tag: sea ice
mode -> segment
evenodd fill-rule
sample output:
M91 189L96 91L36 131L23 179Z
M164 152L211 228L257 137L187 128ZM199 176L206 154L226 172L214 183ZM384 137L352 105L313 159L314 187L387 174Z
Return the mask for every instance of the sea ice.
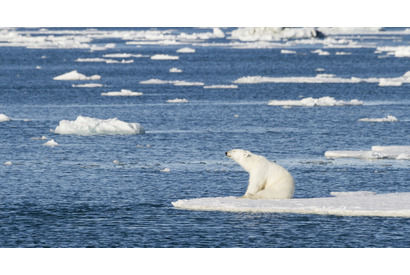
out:
M77 72L77 70L73 70L73 71L57 76L52 79L57 80L97 80L101 79L101 76L97 75L90 76L88 77L83 74Z
M118 92L118 91L103 93L100 94L103 96L140 96L144 94L141 92L134 92L130 90L124 89L120 89L122 90Z
M59 134L68 134L88 136L91 135L121 135L140 134L144 134L145 132L144 128L138 123L129 123L121 121L116 118L106 119L106 120L88 117L78 116L75 121L64 120L60 121L59 125L55 129L50 131Z
M170 69L169 72L174 73L181 73L182 71L182 70L174 67Z
M410 46L399 46L395 47L391 46L386 46L388 47L377 47L376 52L387 52L387 55L392 55L396 57L410 57Z
M10 117L4 114L0 114L0 122L4 122L9 121L12 119Z
M155 60L178 60L179 58L178 56L174 56L162 54L157 54L150 57L152 58L150 59Z
M230 39L237 39L241 41L274 41L283 39L310 38L315 38L321 35L315 28L293 28L271 27L247 27L245 28L239 28L231 32L231 36Z
M385 118L363 118L358 120L358 121L367 122L397 122L398 120L397 118L391 115L389 115Z
M60 145L58 143L53 140L55 139L52 139L43 144L43 146L47 146L52 147Z
M195 49L190 48L186 47L184 48L179 49L175 52L182 53L195 53Z
M112 58L127 58L134 57L138 58L143 57L148 57L148 56L140 54L136 54L122 53L117 53L113 54L107 54L103 55L103 57Z
M166 81L158 79L149 79L151 80L141 81L140 80L140 84L172 84L175 86L202 86L205 84L202 82L193 82L177 80L175 81Z
M235 197L216 197L179 200L171 203L173 206L180 209L206 211L252 212L283 213L311 214L349 216L373 216L396 217L410 217L410 192L404 193L375 194L372 192L360 191L358 192L331 192L332 197L312 198L276 199L263 199L259 200L249 199L239 199Z
M383 159L387 158L388 159L410 159L406 157L410 155L410 146L373 146L370 151L325 151L325 157L330 158L348 158L369 159Z
M334 106L355 105L361 105L364 103L363 102L356 99L354 99L350 101L336 100L332 97L328 97L316 98L309 97L301 100L273 100L269 101L268 105L277 106L304 106L308 107L319 106Z
M72 84L72 87L82 87L89 88L102 87L103 85L104 84L94 83L88 83L86 84Z
M174 99L168 100L165 102L172 103L186 103L190 102L186 99L181 99L178 98Z
M202 88L209 89L236 89L239 87L236 85L207 85L209 86L205 86Z
M330 53L326 51L320 50L322 49L318 49L310 52L313 53L317 53L319 55L330 55Z
M296 51L283 49L281 51L282 54L296 54Z

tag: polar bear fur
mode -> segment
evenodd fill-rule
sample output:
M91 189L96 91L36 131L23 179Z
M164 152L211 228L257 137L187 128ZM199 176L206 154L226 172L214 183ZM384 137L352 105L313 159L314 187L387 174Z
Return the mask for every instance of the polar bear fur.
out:
M226 156L237 162L243 169L249 173L249 184L243 198L258 199L288 199L293 198L295 188L293 176L283 167L268 160L263 156L254 154L248 151L241 149L233 149L233 150L226 152Z

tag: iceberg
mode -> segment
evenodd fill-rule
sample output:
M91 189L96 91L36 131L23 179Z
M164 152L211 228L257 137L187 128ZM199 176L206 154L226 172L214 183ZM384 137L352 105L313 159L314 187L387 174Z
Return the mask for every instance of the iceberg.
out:
M367 122L397 122L398 120L397 118L391 115L389 115L385 118L363 118L358 120L358 121Z
M9 121L12 119L10 117L4 114L0 114L0 122L4 122Z
M394 217L410 217L410 192L399 193L377 194L366 191L360 191L356 192L331 192L332 197L310 198L278 199L265 199L257 200L232 197L218 197L187 199L179 200L171 203L175 208L188 210L211 211L243 212L264 213L286 213L309 214L327 215L350 216L371 216Z
M186 99L180 99L176 98L176 99L167 100L166 102L171 103L186 103L190 102Z
M179 58L178 56L174 56L162 54L157 54L150 57L152 58L150 59L155 60L178 60Z
M118 92L118 91L103 93L100 94L103 96L140 96L144 94L141 92L134 92L130 90L124 89L120 89L122 90Z
M406 160L410 160L410 146L372 146L371 151L325 151L325 157L330 158L347 158L368 159L389 159Z
M97 75L90 76L88 77L83 74L77 72L77 70L73 70L73 71L57 76L52 79L57 80L97 80L101 79L101 76Z
M106 120L88 117L78 116L75 121L64 120L60 121L59 125L55 129L50 131L58 134L69 135L80 135L84 136L97 135L123 135L140 134L144 134L145 132L144 128L138 123L129 123L121 121L116 118L106 119Z
M308 107L319 106L335 106L356 105L361 105L364 103L363 102L356 99L354 99L350 101L336 100L332 97L328 97L316 98L309 97L301 100L273 100L269 101L268 105L275 106L304 106Z

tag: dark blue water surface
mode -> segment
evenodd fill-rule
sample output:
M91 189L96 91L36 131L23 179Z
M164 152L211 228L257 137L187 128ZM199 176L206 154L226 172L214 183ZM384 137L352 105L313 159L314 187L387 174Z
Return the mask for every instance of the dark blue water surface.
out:
M380 86L376 83L281 83L239 84L237 89L205 89L201 86L145 85L139 82L151 79L202 82L206 85L229 85L238 78L246 76L314 76L318 73L333 74L337 77L384 78L400 77L410 70L410 58L374 53L378 46L409 45L410 34L394 29L387 34L380 32L369 37L356 35L346 37L367 46L351 48L324 48L331 54L324 56L310 52L323 47L323 43L296 44L287 48L301 54L281 54L281 48L238 48L230 46L229 29L222 29L227 37L173 44L125 44L128 40L108 35L93 39L88 43L100 46L114 42L116 47L103 50L45 48L0 44L0 113L11 117L12 121L0 122L0 247L410 247L410 222L409 218L355 217L317 215L236 213L177 210L170 203L177 200L204 197L242 196L246 188L248 174L224 155L225 151L235 148L243 148L277 161L291 171L296 183L295 198L326 197L333 191L372 191L378 193L409 192L410 161L378 160L325 159L324 152L328 150L368 150L375 145L409 145L410 127L410 84L404 83L400 86ZM80 115L100 119L117 118L123 121L140 123L147 132L141 135L112 135L93 136L59 135L49 131L58 127L60 120L74 120ZM300 96L317 98L327 96L346 101L357 99L365 103L361 106L317 107L295 107L290 109L266 105L271 99L287 99L300 100ZM129 64L108 64L100 62L75 62L77 58L99 58L108 53L126 53L147 55L141 58L129 57L135 61ZM97 81L55 81L54 77L73 70L88 76L98 74L103 78ZM100 94L121 89L143 92L143 97L105 97ZM382 118L390 114L398 118L398 123L364 123L356 120L366 117ZM178 55L179 60L150 60L153 54ZM45 136L59 143L56 147L42 146L47 140L34 140L30 138ZM174 33L212 32L212 29L173 29ZM102 83L104 87L80 88L71 84ZM185 97L189 103L173 105L166 100ZM176 53L183 46L195 49L195 53ZM37 29L28 29L32 37L44 35ZM183 73L169 73L171 67L181 68ZM78 36L89 37L80 29L76 29ZM340 51L352 53L348 55L335 55ZM115 29L120 32L141 29ZM26 30L20 29L21 35L27 35ZM55 36L68 35L59 31ZM113 30L101 28L101 33ZM168 167L170 172L160 171Z

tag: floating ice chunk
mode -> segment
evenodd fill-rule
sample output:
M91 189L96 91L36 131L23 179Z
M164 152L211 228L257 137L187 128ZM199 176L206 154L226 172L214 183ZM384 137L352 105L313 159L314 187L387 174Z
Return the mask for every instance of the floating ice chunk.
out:
M108 64L118 63L125 64L129 64L134 62L134 60L132 59L127 60L123 59L120 61L116 60L112 60L110 59L105 62Z
M60 145L58 143L53 140L55 139L52 139L43 144L43 146L47 146L52 147Z
M104 85L97 83L89 83L85 84L72 84L72 87L81 87L90 88L101 87Z
M182 71L182 70L174 67L170 69L169 72L174 73L181 73Z
M7 161L3 164L6 165L12 165L14 164L10 161Z
M378 85L381 86L401 86L402 84L402 82L396 79L389 79L381 78Z
M36 66L36 69L42 69L42 67L40 66Z
M205 86L202 88L209 89L236 89L239 87L236 85L207 85L209 86Z
M273 199L254 200L252 199L239 199L235 197L225 197L203 198L179 200L171 203L175 208L191 210L208 211L250 212L285 213L311 214L328 215L353 216L373 216L396 217L410 217L410 192L406 193L374 194L371 192L365 192L361 191L359 192L340 193L335 192L333 197L290 199L289 200Z
M387 55L392 55L396 57L410 57L410 46L399 46L397 47L390 46L386 47L378 47L376 50L376 52L387 52Z
M344 78L334 77L334 75L326 74L319 74L314 77L274 77L252 76L248 76L237 79L232 83L246 84L269 83L358 83L362 81L371 82L378 82L380 79L369 79L353 78L355 77L349 78Z
M186 47L184 48L179 49L175 52L182 53L195 53L196 50L191 48Z
M181 99L178 98L174 99L168 100L165 102L172 103L186 103L190 102L186 99Z
M45 136L41 136L43 137L35 137L29 138L32 140L47 140L47 137Z
M57 80L97 80L101 79L101 76L97 75L95 75L88 77L83 74L77 72L77 70L73 70L73 71L57 76L52 79Z
M406 156L410 155L410 146L373 146L370 151L325 151L325 157L332 158L348 158L369 159L385 159L383 158L392 159L407 159Z
M59 134L69 134L89 136L90 135L120 135L141 134L145 133L144 128L138 123L128 123L121 121L116 118L107 119L107 120L80 116L79 115L75 121L64 120L60 121L59 126L57 126L55 130L50 130L53 132Z
M350 101L336 100L332 97L328 97L316 98L309 97L301 100L273 100L269 101L268 105L275 106L304 106L308 107L319 106L334 106L355 105L361 105L364 103L363 102L356 99L354 99Z
M78 58L74 61L77 62L105 62L109 59L99 58Z
M121 53L116 53L114 54L107 54L103 55L103 57L114 58L127 58L134 57L138 58L143 57L148 57L147 55L137 54Z
M351 55L351 52L337 52L334 54L339 55Z
M0 122L4 122L9 121L12 119L10 117L4 114L0 114Z
M282 54L296 54L296 51L283 49L281 51Z
M120 89L122 90L118 92L118 91L103 93L100 94L103 96L140 96L144 94L141 92L134 92L130 90L124 89Z
M202 82L196 82L180 81L179 80L171 82L176 86L202 86L205 84Z
M319 68L315 69L315 71L324 71L326 70L322 68Z
M320 50L322 49L318 49L310 52L313 53L317 53L319 55L330 55L330 53L326 51Z
M165 168L161 170L159 171L161 172L171 172L170 168Z
M168 84L172 82L170 81L166 81L158 79L151 79L144 81L140 81L140 84Z
M150 59L155 60L178 60L179 58L178 56L174 56L162 54L157 54L150 57L152 58Z
M358 120L358 121L367 122L397 122L398 120L397 118L391 115L389 115L385 118L363 118Z

